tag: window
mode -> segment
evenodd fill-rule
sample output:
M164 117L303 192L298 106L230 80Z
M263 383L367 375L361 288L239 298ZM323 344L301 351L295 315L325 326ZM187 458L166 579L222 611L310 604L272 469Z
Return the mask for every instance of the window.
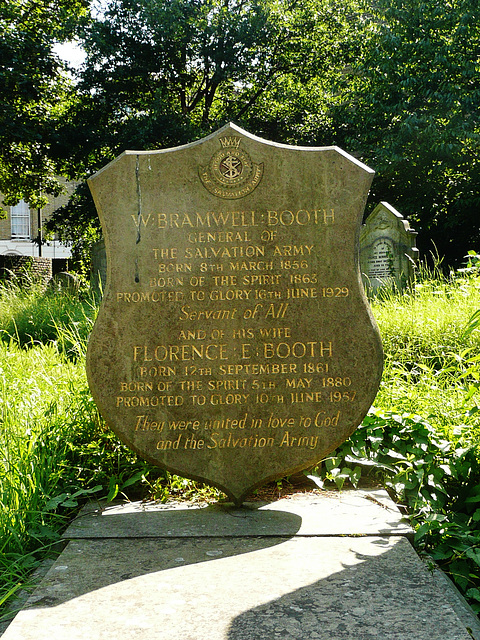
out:
M28 204L22 200L16 205L11 207L11 233L12 239L30 239L30 212Z

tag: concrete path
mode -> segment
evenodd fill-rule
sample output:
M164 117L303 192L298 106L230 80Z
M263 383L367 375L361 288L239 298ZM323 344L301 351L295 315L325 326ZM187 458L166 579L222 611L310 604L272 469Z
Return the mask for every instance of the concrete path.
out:
M66 531L67 546L23 609L4 633L3 640L378 640L480 640L479 623L451 585L436 571L431 572L415 553L408 539L412 532L384 491L358 491L298 493L272 503L250 503L239 509L231 506L155 505L130 504L105 508L96 504L88 505Z

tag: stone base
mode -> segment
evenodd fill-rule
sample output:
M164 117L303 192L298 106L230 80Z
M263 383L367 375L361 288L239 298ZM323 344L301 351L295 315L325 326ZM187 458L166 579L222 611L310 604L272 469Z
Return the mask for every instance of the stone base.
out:
M27 604L6 631L1 640L226 640L429 640L471 640L475 635L476 618L468 611L459 614L452 595L417 556L406 536L388 533L407 526L397 511L377 504L358 492L345 492L341 494L300 496L255 508L144 508L140 505L84 512L66 533L72 539ZM371 516L372 503L376 508L381 535L314 534L314 526L321 528L318 512L342 510L349 501L353 506L349 519L362 529L362 498ZM282 535L273 535L271 529L272 513ZM198 516L197 532L191 523ZM215 522L221 534L215 536ZM136 522L136 536L131 537Z

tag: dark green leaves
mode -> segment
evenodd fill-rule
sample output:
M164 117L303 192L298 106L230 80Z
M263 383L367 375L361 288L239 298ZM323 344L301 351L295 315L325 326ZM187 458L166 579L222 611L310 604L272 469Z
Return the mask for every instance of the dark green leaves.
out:
M346 125L345 146L360 153L365 161L378 172L373 187L373 201L386 200L394 204L414 225L419 234L419 246L426 251L436 246L440 255L447 255L450 265L460 261L467 248L474 245L480 237L480 226L476 212L480 203L480 188L478 159L480 126L480 26L478 22L478 1L473 4L466 0L452 0L448 6L416 0L396 0L376 3L373 22L374 32L357 67L358 75L352 87L345 87L335 119L344 119Z
M347 480L355 487L363 476L373 473L377 480L389 488L398 501L407 507L415 530L415 543L418 549L429 554L452 578L469 599L474 609L480 612L480 600L478 596L480 557L480 462L474 449L463 449L439 438L435 429L425 420L417 416L372 409L362 424L346 442L325 462L321 473L310 476L322 488L325 480L334 482L340 489Z
M82 0L12 0L1 3L0 10L0 131L0 192L6 196L4 204L14 204L23 197L32 207L45 206L45 194L59 195L60 187L54 177L58 170L53 161L51 147L55 139L56 122L67 100L67 84L61 73L61 64L52 51L55 43L72 37L87 4Z

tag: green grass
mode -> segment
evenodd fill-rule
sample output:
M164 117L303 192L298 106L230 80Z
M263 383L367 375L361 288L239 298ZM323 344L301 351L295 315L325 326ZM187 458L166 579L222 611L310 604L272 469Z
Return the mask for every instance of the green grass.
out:
M0 619L12 617L6 608L17 590L26 584L32 571L50 551L54 552L63 529L85 499L92 496L113 499L119 494L128 494L130 498L142 497L147 493L157 499L208 497L219 494L191 481L168 474L140 459L117 439L100 417L87 386L84 361L88 336L98 309L94 299L85 293L77 298L68 294L54 294L45 290L40 283L30 282L25 286L0 282L0 465Z
M82 499L93 494L112 495L131 479L125 468L135 456L124 449L104 426L88 390L83 359L86 348L86 339L93 323L96 307L93 300L48 293L40 283L31 282L21 287L13 283L0 283L0 482L0 620L2 609L49 550L55 547L61 531ZM133 470L134 477L142 467L140 462Z
M21 583L38 561L36 551L40 548L47 548L57 540L61 517L50 502L61 492L64 485L62 478L68 453L68 442L72 440L73 416L68 419L71 411L70 398L81 381L81 373L78 367L61 360L54 345L34 347L24 352L13 342L9 344L0 344L0 421L0 602Z
M416 529L416 548L434 558L451 576L476 609L480 611L480 445L480 321L475 314L480 308L480 277L473 255L469 270L447 277L422 271L413 287L402 294L389 293L371 303L381 331L385 352L384 374L375 407L350 439L335 452L313 476L318 483L355 484L372 474L387 486L400 503L407 505ZM0 617L14 594L49 549L54 549L62 530L83 500L92 495L113 498L121 492L135 498L145 495L162 500L173 498L218 498L220 493L153 468L123 446L101 421L87 387L84 366L86 340L97 312L96 302L84 291L77 297L49 293L34 283L24 286L0 283Z
M54 343L58 345L59 350L71 357L83 354L75 352L78 348L84 350L97 310L96 298L86 290L78 295L72 295L67 292L59 293L45 288L42 282L31 280L21 286L14 281L0 281L0 341L9 344L13 342L21 346L27 346Z
M424 278L405 293L373 301L373 311L381 332L385 355L385 369L379 393L375 401L376 406L397 411L417 413L428 419L449 439L453 439L462 432L466 438L480 439L478 419L475 415L476 389L480 368L480 330L464 333L470 319L480 307L480 278L475 270L469 274L458 274L448 277Z

